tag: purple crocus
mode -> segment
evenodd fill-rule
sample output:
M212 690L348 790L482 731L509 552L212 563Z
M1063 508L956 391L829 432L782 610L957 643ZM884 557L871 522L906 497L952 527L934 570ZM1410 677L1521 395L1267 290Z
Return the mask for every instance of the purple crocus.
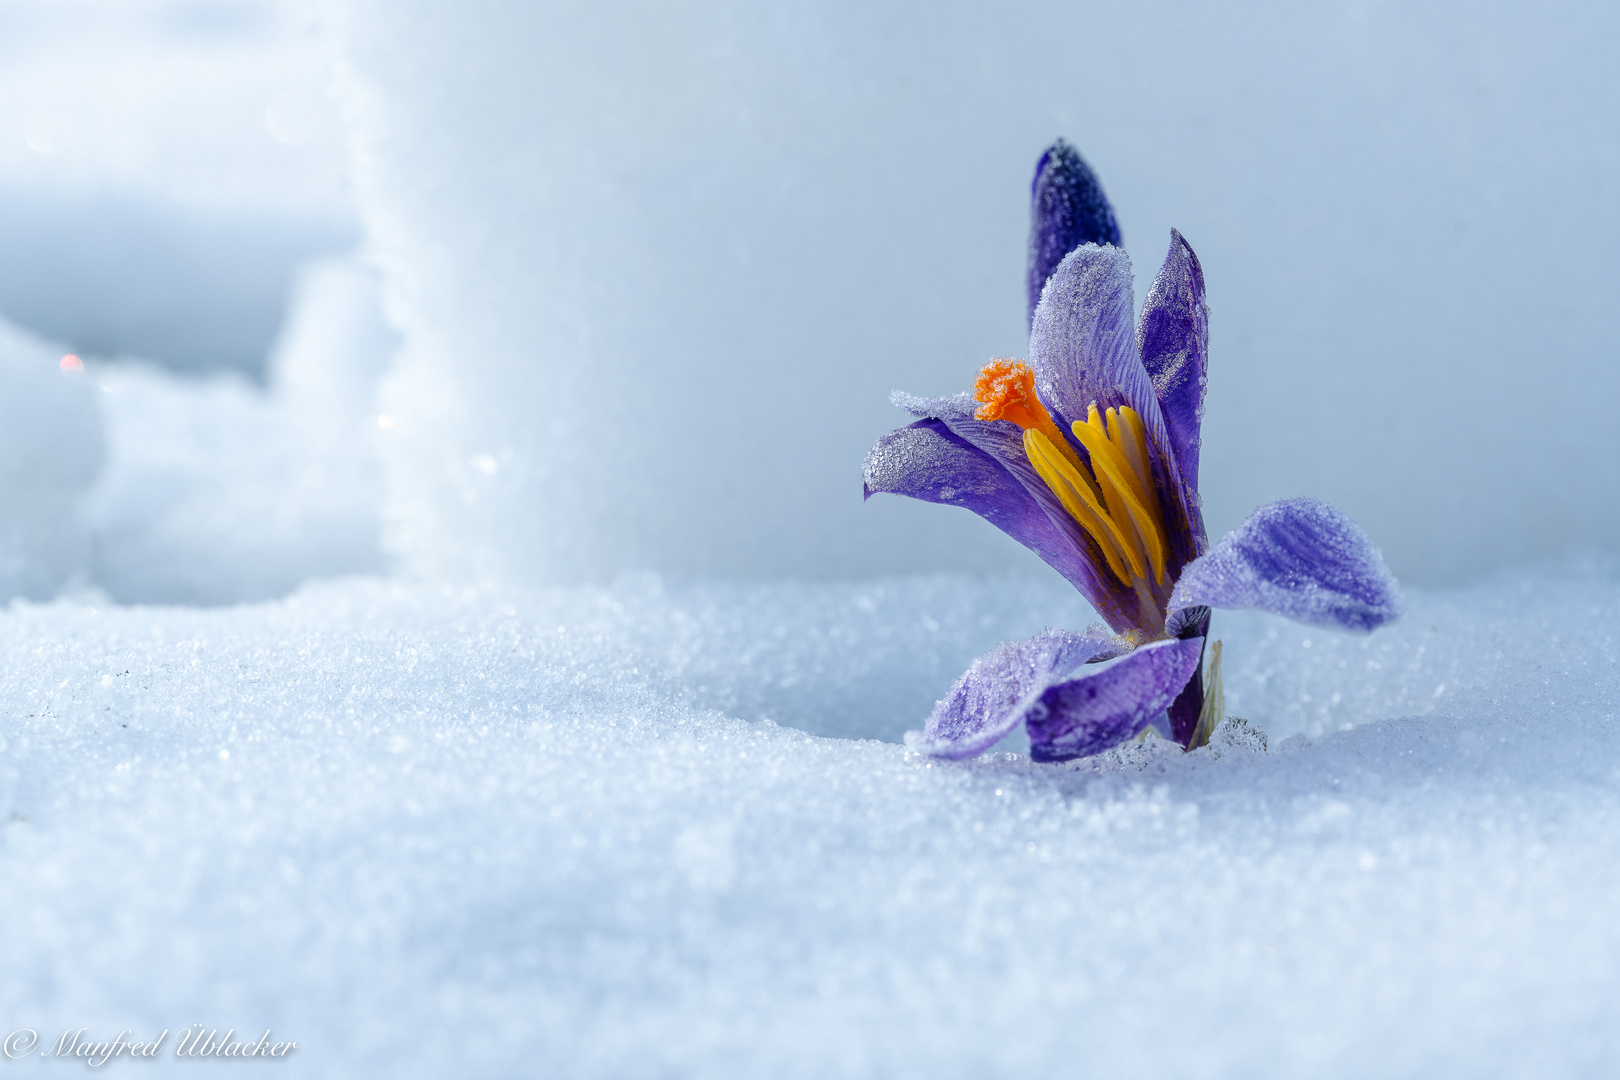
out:
M1029 362L997 358L981 369L973 394L925 400L896 392L894 402L919 420L881 438L864 462L865 495L884 492L969 508L1035 552L1079 590L1108 624L1080 633L1055 630L1003 645L976 660L907 743L935 756L960 759L980 754L1024 722L1035 761L1062 761L1107 750L1156 725L1187 748L1198 738L1205 697L1200 667L1212 608L1259 608L1314 625L1367 632L1399 614L1400 592L1375 548L1348 518L1321 501L1297 497L1266 505L1211 548L1206 538L1197 486L1208 350L1207 311L1201 267L1186 239L1172 229L1170 250L1136 318L1131 271L1111 209L1093 173L1061 140L1040 159L1032 192Z

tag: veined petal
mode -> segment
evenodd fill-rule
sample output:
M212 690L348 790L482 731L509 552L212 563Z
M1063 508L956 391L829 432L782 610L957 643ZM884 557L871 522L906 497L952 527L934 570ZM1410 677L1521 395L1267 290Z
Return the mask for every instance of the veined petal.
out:
M930 419L882 435L867 456L863 466L863 498L879 493L893 493L929 502L965 506L982 514L1000 512L998 508L1038 510L1020 487L993 458L953 435L942 421Z
M1033 761L1064 761L1101 752L1127 741L1151 723L1170 706L1197 669L1202 652L1203 638L1158 641L1139 648L1108 665L1086 670L1073 678L1051 684L1025 716Z
M1221 608L1259 608L1312 625L1367 632L1399 616L1402 604L1399 587L1368 538L1349 518L1319 499L1295 498L1268 504L1255 511L1246 521L1183 571L1168 606L1173 620L1180 610L1202 605Z
M1142 361L1162 409L1170 443L1184 483L1193 490L1197 489L1208 354L1208 313L1202 269L1194 253L1180 233L1172 228L1170 250L1146 298L1137 327L1137 337Z
M1074 421L1085 422L1090 404L1102 410L1123 405L1133 408L1142 420L1155 482L1166 511L1171 575L1203 552L1206 543L1195 490L1182 477L1157 394L1137 351L1131 265L1121 249L1088 245L1069 253L1048 280L1032 324L1029 363L1036 373L1036 391L1063 431Z
M974 756L990 748L1018 724L1050 685L1089 661L1114 654L1121 647L1118 640L1098 627L1081 634L1053 629L1027 639L1004 643L975 661L937 705L921 732L907 732L906 741L909 748L938 757L960 759Z
M1027 278L1028 316L1032 318L1048 277L1067 254L1082 244L1122 246L1121 234L1112 208L1094 172L1070 144L1059 138L1039 159L1031 187L1031 226Z
M1088 406L1095 402L1102 409L1121 404L1131 405L1146 420L1152 415L1162 433L1163 423L1154 391L1137 352L1134 325L1133 275L1129 258L1123 249L1087 244L1067 254L1046 282L1032 322L1029 363L1036 373L1036 390L1047 408L1059 416L1058 427L1066 431L1070 422L1086 420Z

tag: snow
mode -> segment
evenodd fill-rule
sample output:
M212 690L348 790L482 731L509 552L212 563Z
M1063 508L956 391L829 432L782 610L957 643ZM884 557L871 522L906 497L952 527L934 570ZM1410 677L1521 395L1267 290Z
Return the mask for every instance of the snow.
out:
M1617 516L1609 250L1617 225L1609 9L1415 6L1027 6L1011 17L971 7L568 4L338 0L317 6L323 43L282 3L67 0L0 8L0 247L0 650L0 1018L44 1068L62 1031L153 1039L199 1025L299 1042L282 1067L299 1076L1603 1076L1618 1055L1620 772ZM1059 134L1081 147L1114 200L1142 291L1174 223L1201 253L1215 311L1202 486L1214 535L1279 495L1322 496L1364 525L1408 590L1402 621L1364 637L1219 611L1228 725L1192 755L1152 739L1067 765L1032 765L1019 732L975 762L930 761L901 744L973 659L1003 641L1094 620L1070 587L968 513L858 494L864 451L903 418L888 392L955 393L985 359L1023 349L1024 190L1036 153Z
M79 378L62 369L63 353L0 319L0 489L6 496L0 503L0 596L50 597L82 571L89 559L91 539L81 502L103 464L103 438L95 400Z
M304 260L354 248L359 239L353 198L344 176L345 141L336 103L326 91L331 68L294 0L55 0L0 4L0 197L8 211L0 217L0 314L83 355L139 357L183 372L235 370L261 382L296 269Z
M383 571L388 563L379 546L384 496L377 455L376 387L398 338L382 318L377 277L350 259L327 259L306 264L294 283L284 326L268 362L268 385L261 389L229 370L201 380L184 378L141 361L78 361L78 369L63 368L67 352L0 319L0 484L8 496L0 510L0 597L48 598L65 587L95 587L119 601L218 604L284 595L309 578Z
M332 0L345 103L356 139L356 189L407 345L388 395L401 432L387 459L399 509L389 528L411 572L458 580L571 581L648 568L673 575L846 578L932 570L994 573L1026 558L970 518L891 500L856 501L858 463L880 433L905 421L885 404L888 393L955 394L990 357L1026 355L1024 281L1028 185L1039 152L1062 135L1084 153L1116 207L1141 299L1177 226L1203 260L1213 314L1203 473L1206 520L1217 537L1272 499L1307 495L1333 503L1369 532L1401 580L1458 584L1502 568L1612 545L1619 528L1620 432L1608 412L1614 353L1608 312L1620 218L1613 122L1620 100L1606 44L1620 31L1613 5L1486 3L1461 20L1450 3L1302 5L1270 0L1221 4L779 4L519 3ZM1540 433L1533 454L1480 419ZM502 464L493 482L471 464L487 454ZM1535 490L1536 512L1503 492Z
M85 501L96 550L86 576L115 599L131 602L225 603L284 595L310 577L383 571L387 564L379 548L383 495L376 455L376 384L397 340L382 318L375 276L347 259L308 263L294 283L286 323L268 362L268 386L262 390L231 372L203 380L185 379L148 365L126 362L95 365L90 371L105 422L109 461Z
M828 1076L1131 1075L1597 1075L1619 1049L1610 1001L1620 942L1608 909L1618 881L1617 642L1599 616L1620 601L1620 570L1591 564L1412 596L1406 621L1362 639L1251 616L1219 616L1230 710L1266 730L1270 752L1218 745L1190 755L1154 747L1053 767L1004 753L963 765L926 760L885 739L919 720L966 658L1005 636L1076 616L1061 585L938 576L841 585L669 586L645 576L602 587L492 596L370 580L308 586L285 601L224 609L113 607L90 596L13 607L0 621L5 650L0 895L11 926L0 1003L12 1026L155 1034L196 1022L296 1039L299 1075Z

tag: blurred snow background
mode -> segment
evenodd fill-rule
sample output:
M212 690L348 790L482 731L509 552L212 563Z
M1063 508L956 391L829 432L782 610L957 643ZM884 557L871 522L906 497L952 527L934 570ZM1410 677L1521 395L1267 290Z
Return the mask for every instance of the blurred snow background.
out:
M311 256L351 250L359 240L355 210L344 176L344 134L328 92L329 67L309 36L307 18L296 5L268 0L6 0L0 10L0 224L0 313L79 353L144 356L179 372L238 371L260 380L284 312L294 268Z
M1611 422L1613 269L1606 253L1620 240L1613 6L1443 3L1015 4L471 3L454 6L349 0L337 5L364 214L407 344L386 397L401 426L390 446L390 536L407 569L466 579L564 581L646 568L682 575L835 576L1034 565L970 516L887 499L858 503L852 469L878 432L899 422L888 392L955 393L991 355L1022 355L1027 183L1036 155L1059 133L1083 149L1113 198L1143 293L1176 225L1203 258L1214 312L1203 489L1211 531L1219 536L1265 500L1313 493L1362 522L1406 581L1457 582L1517 562L1612 545L1620 525L1620 425Z
M957 390L990 355L1020 354L1026 183L1035 154L1060 132L1083 147L1112 194L1144 287L1176 224L1204 257L1215 313L1203 494L1214 534L1263 501L1307 492L1333 501L1368 528L1404 581L1454 584L1509 565L1613 548L1620 531L1620 428L1609 422L1608 248L1617 241L1615 89L1601 44L1615 28L1609 8L1488 5L1460 26L1448 5L1017 6L755 5L296 3L265 0L55 1L0 6L1 315L54 348L84 356L102 393L105 467L82 504L91 555L15 548L13 594L41 597L74 580L127 599L223 602L281 594L309 577L393 568L413 578L499 584L565 583L651 569L677 578L836 579L909 572L1044 573L1032 557L967 515L856 495L855 469L875 435L898 421L887 392ZM161 406L141 390L161 376L97 377L134 361L174 374ZM181 458L214 476L210 495L171 474ZM260 409L260 421L220 421L227 409ZM303 369L300 402L277 380ZM335 320L325 347L312 320Z
M201 0L0 1L0 434L0 704L0 907L17 933L0 964L0 1014L38 1029L268 1025L301 1042L298 1075L924 1075L1603 1075L1614 1062L1616 734L1620 426L1613 424L1617 137L1613 10L1593 4L804 5ZM957 767L914 760L895 744L972 657L1003 638L1090 620L1085 605L1036 561L968 514L857 494L861 455L899 417L887 391L954 392L992 355L1021 354L1026 185L1037 153L1064 134L1103 176L1145 289L1174 224L1203 257L1215 313L1203 485L1213 533L1279 495L1324 496L1361 521L1414 592L1406 620L1365 640L1223 614L1231 708L1271 732L1272 755L1121 756L1049 769L1008 754Z
M45 598L64 588L98 587L117 600L221 603L283 595L311 576L379 571L380 478L368 434L375 430L375 386L397 340L382 317L376 276L358 259L358 219L346 174L345 137L331 89L331 65L300 5L255 0L57 0L0 5L0 264L0 395L6 403L7 497L1 507L0 595Z

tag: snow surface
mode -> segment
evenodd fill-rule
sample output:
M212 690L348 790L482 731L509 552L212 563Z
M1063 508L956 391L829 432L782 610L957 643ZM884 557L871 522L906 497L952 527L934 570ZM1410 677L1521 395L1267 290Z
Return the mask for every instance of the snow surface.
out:
M1614 989L1620 944L1611 909L1620 881L1620 728L1615 724L1620 654L1607 614L1620 602L1620 569L1591 564L1412 596L1406 621L1364 639L1299 628L1261 615L1217 615L1231 711L1267 730L1271 752L1140 749L1056 767L1002 753L968 764L933 763L884 740L917 723L970 656L1003 637L1084 614L1063 585L943 577L847 584L669 588L646 576L603 587L496 597L364 580L309 586L285 601L217 610L110 606L88 594L0 615L6 728L0 746L0 904L9 924L0 1009L13 1028L160 1031L199 1022L297 1039L292 1075L491 1076L1598 1076L1620 1053Z

